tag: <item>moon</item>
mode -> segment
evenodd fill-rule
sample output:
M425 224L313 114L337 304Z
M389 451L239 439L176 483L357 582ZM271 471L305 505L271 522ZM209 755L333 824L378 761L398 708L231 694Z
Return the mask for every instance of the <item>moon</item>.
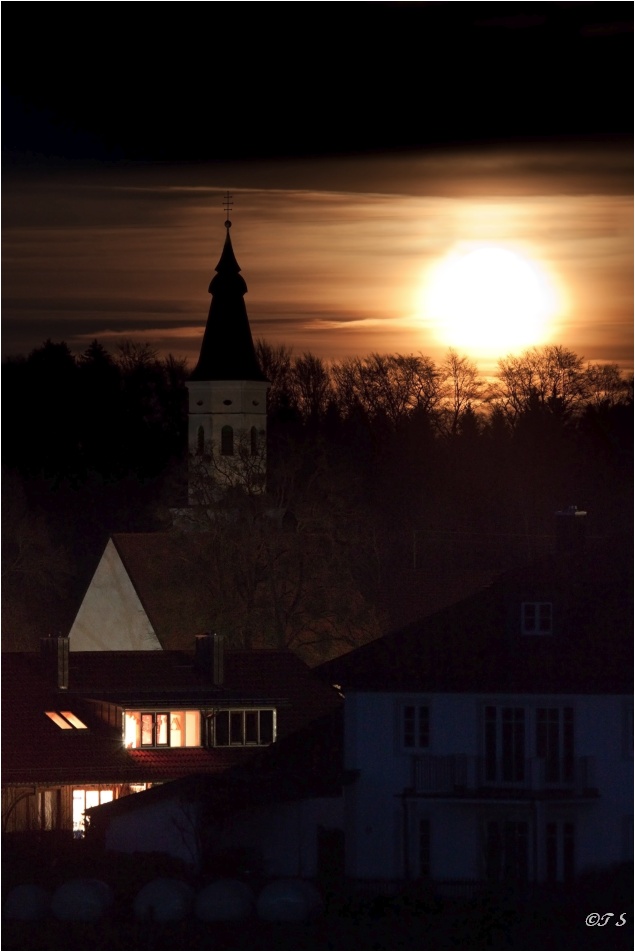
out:
M550 326L560 309L557 289L546 271L528 255L499 244L459 245L431 268L424 285L422 307L424 318L433 325L435 334L441 343L481 356L499 356L546 342L550 335Z

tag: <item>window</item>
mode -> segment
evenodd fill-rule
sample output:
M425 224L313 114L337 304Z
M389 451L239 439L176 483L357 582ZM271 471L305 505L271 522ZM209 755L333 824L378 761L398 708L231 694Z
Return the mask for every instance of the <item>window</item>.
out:
M548 635L552 633L552 602L523 602L521 606L521 633L524 635Z
M546 783L571 783L574 778L574 716L573 707L555 708L537 708L536 713L536 756L544 762L544 779Z
M253 456L257 455L259 445L258 432L255 426L252 426L250 432L251 454Z
M402 709L402 743L404 748L410 750L425 748L429 747L429 708L425 705L405 704Z
M513 820L489 821L486 826L486 847L485 852L486 872L487 880L501 882L527 881L529 877L529 827L527 822Z
M45 713L60 729L69 730L73 728L80 729L87 729L87 727L76 715L69 711L56 712L52 711L46 711Z
M128 711L124 713L124 746L129 749L153 747L193 747L200 746L200 712L179 710L156 712Z
M572 882L575 874L575 833L574 824L570 822L547 822L545 828L545 845L546 879L550 882Z
M217 711L210 720L210 746L262 746L271 744L275 741L276 729L276 709L232 709Z
M525 780L525 710L520 707L497 707L492 705L485 708L485 783L519 783Z
M204 455L204 446L205 442L204 437L204 430L203 426L199 426L197 432L197 455L202 456Z
M113 801L114 793L112 789L73 789L72 796L73 834L75 838L83 838L85 831L85 811L94 806Z
M430 878L431 872L431 827L430 820L426 818L419 820L418 839L418 867L419 877L426 879Z
M141 746L167 746L169 741L168 724L169 713L141 713Z
M221 455L234 455L233 434L233 427L226 425L221 428Z

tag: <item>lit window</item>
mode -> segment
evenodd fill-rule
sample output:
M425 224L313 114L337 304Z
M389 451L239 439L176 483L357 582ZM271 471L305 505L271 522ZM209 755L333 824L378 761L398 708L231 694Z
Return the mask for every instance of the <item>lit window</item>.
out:
M274 743L276 730L276 713L274 709L248 709L242 710L219 710L212 719L212 724L210 741L213 746L262 746Z
M429 745L429 708L425 705L420 705L408 704L403 706L402 711L402 743L404 748L411 749L427 748Z
M64 730L68 730L73 728L80 729L87 729L87 726L75 715L69 711L58 712L50 711L46 711L45 714L59 727Z
M547 635L552 633L552 602L523 602L521 606L521 633L525 635Z
M200 711L181 711L150 712L130 711L124 712L124 746L129 749L152 747L193 747L200 746Z
M62 711L61 713L66 720L74 727L78 729L87 729L87 726L75 715L69 711Z
M85 833L85 812L86 810L104 803L111 802L114 798L114 791L110 789L91 788L87 789L77 788L72 791L73 834L75 838L82 838Z
M68 730L72 729L72 725L67 722L61 715L56 712L47 711L46 714L57 726L64 730Z

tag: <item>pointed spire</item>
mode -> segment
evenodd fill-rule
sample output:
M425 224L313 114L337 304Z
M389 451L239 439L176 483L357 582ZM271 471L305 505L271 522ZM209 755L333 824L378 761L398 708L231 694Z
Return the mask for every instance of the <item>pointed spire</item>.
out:
M228 217L233 198L227 193L224 203L227 215L225 223L226 235L221 255L208 289L212 299L198 362L192 375L191 380L240 380L265 381L257 359L244 300L247 287L234 253L230 236L231 222Z

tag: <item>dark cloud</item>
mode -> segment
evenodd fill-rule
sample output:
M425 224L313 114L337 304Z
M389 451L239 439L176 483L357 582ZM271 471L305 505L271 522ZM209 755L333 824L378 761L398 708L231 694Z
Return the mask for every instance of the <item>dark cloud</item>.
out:
M54 157L83 161L218 161L285 156L343 154L454 143L567 135L631 133L632 127L632 6L621 3L442 3L283 4L127 5L37 4L5 4L4 25L18 67L3 70L3 149L19 163Z

